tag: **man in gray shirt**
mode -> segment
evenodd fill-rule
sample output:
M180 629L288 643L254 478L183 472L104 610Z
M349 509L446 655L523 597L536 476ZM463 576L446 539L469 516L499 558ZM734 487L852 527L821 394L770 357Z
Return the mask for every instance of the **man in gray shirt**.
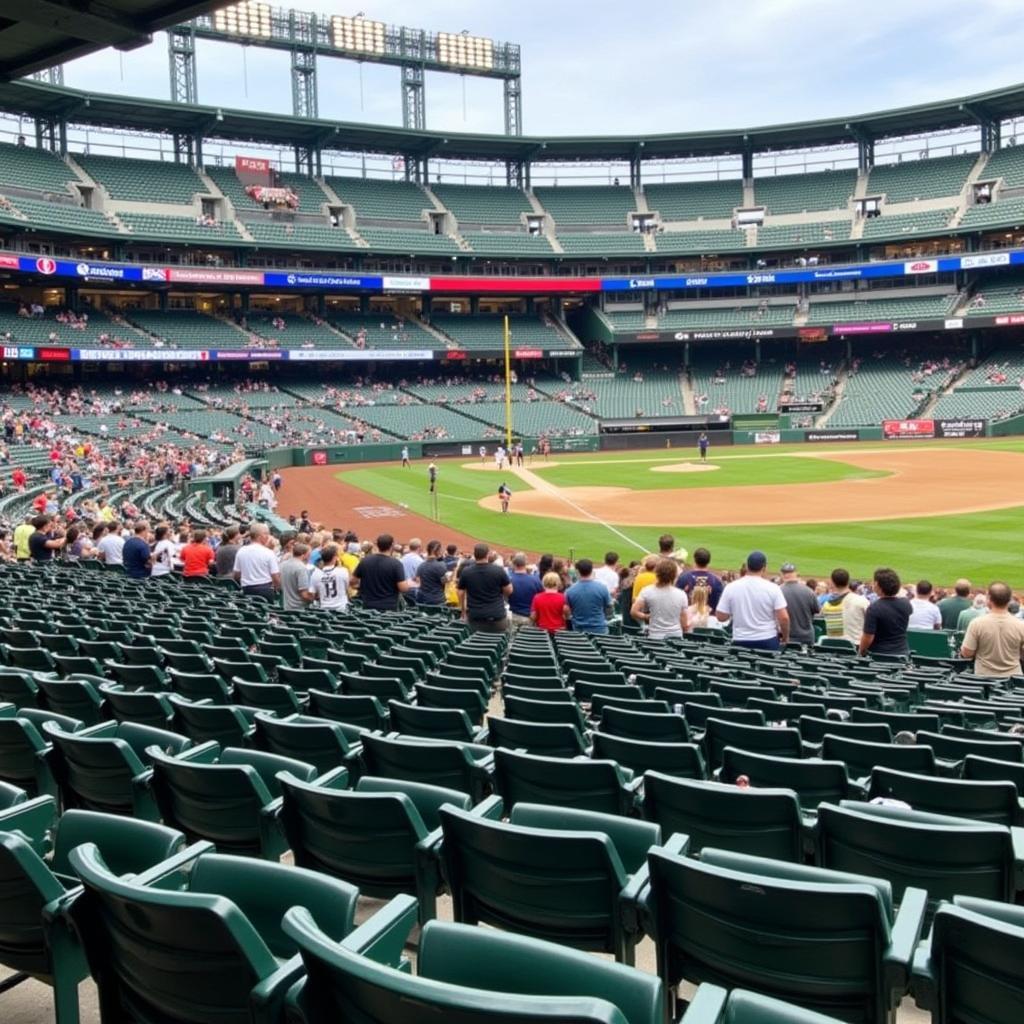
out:
M812 646L815 641L814 617L820 613L817 599L809 587L798 578L796 566L790 562L781 566L781 588L788 610L790 622L790 641Z
M234 567L235 557L239 547L238 543L239 529L238 525L230 525L223 531L221 544L217 547L215 561L215 571L217 576L230 578Z
M310 589L310 569L308 564L311 547L302 542L294 542L291 556L283 561L280 566L282 602L284 610L303 610L316 596Z

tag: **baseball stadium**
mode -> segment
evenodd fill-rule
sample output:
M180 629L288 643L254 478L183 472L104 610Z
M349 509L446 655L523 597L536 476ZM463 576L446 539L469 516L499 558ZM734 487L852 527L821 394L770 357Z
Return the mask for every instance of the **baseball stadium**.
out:
M414 17L448 27L412 27L318 0L296 10L257 0L31 0L0 6L0 1021L28 1024L1024 1024L1024 84L996 84L981 52L961 46L947 96L893 73L890 103L861 110L825 84L788 118L750 101L743 122L592 115L602 101L598 70L571 59L567 14L523 15L522 44L473 33L509 23L490 10L419 4ZM462 129L438 128L434 104L461 89ZM400 103L400 124L376 118L382 82ZM684 32L669 10L646 12L652 34ZM818 5L764 3L794 27ZM476 130L485 90L495 127ZM760 58L741 32L739 57Z

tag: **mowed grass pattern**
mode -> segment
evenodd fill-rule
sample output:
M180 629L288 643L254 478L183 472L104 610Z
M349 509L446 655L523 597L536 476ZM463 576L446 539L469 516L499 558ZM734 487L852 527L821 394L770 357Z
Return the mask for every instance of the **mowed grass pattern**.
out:
M788 559L795 562L804 576L822 576L841 564L857 577L867 577L879 565L894 566L906 579L928 578L939 584L948 584L963 574L980 584L999 578L1024 591L1024 505L991 512L878 521L746 527L688 527L685 511L666 506L664 526L659 528L617 527L592 521L567 506L565 518L506 516L478 507L479 498L495 493L501 478L497 473L465 469L455 460L440 462L438 538L444 539L446 525L505 548L599 558L611 548L627 561L655 547L657 535L667 529L689 550L701 545L710 548L719 569L737 568L753 548L765 549L773 570ZM632 487L648 487L656 480L650 499L656 501L662 477L677 487L682 479L697 481L700 486L718 486L724 470L700 474L660 474L644 472L653 464L666 461L665 453L638 452L634 461L628 452L556 457L565 465L544 471L542 462L532 467L553 483L549 474L585 461L589 484L620 486L610 475L616 465L632 475ZM346 482L429 517L431 511L425 461L406 471L395 465L343 471L337 475ZM808 446L784 447L753 456L745 449L719 449L714 454L722 467L735 460L747 464L744 483L779 483L776 466L793 461L816 465L811 459L782 459L777 456L795 451L808 455ZM984 441L981 447L1024 452L1024 438ZM1022 490L1020 478L1007 481L1008 493ZM510 474L507 481L516 492L523 484ZM876 449L884 446L877 442L858 447ZM856 446L842 446L841 451L854 451ZM832 465L832 460L822 460L817 466ZM844 499L837 489L837 503Z

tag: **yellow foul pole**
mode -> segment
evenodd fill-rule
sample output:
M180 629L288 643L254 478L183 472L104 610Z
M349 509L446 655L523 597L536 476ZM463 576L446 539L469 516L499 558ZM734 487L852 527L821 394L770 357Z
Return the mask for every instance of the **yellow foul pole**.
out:
M505 371L505 415L506 437L506 449L511 453L512 441L512 418L511 385L510 336L510 328L509 317L505 314L504 321L504 349Z

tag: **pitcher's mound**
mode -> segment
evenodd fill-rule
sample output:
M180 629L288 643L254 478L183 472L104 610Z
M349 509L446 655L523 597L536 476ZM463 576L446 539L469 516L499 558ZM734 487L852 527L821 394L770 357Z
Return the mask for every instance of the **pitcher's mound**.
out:
M652 467L652 472L671 473L701 472L717 470L721 467L712 463L690 462L684 462L665 465L659 465Z

